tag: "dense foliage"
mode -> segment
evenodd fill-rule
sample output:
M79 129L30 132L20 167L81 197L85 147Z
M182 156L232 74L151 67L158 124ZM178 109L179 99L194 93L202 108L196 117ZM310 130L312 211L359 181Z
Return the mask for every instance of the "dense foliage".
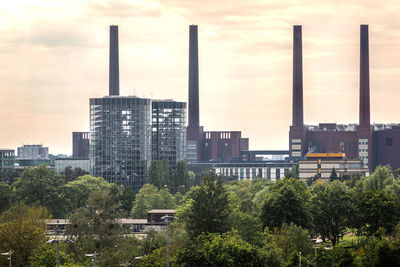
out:
M19 177L5 174L0 186L0 252L12 250L13 266L54 266L56 259L56 245L45 243L49 238L45 233L45 218L69 218L71 223L65 235L74 243L60 243L60 266L90 266L90 259L84 254L98 252L97 260L98 266L166 266L166 231L149 231L139 234L133 234L121 224L120 218L146 218L147 211L154 209L177 209L177 218L170 224L170 266L298 266L301 260L303 266L400 266L400 170L393 171L387 166L380 166L369 176L338 177L334 169L328 182L313 178L307 183L296 178L299 170L295 167L285 173L288 178L276 181L269 181L259 178L253 180L227 181L209 172L196 175L202 179L197 183L194 175L188 171L186 162L180 162L173 171L169 168L165 161L154 161L150 168L149 184L144 185L136 194L130 189L110 183L99 177L93 177L77 170L82 176L75 177L72 169L63 174L57 174L52 170L42 166L24 171ZM7 266L7 257L1 257L0 266Z

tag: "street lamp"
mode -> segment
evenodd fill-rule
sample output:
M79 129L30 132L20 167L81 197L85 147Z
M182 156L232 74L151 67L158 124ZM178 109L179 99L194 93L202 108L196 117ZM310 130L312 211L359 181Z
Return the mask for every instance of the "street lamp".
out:
M1 253L1 255L6 256L10 256L7 258L9 261L9 267L11 267L11 257L13 252L10 250L9 252Z
M50 244L57 243L57 267L59 267L59 243L60 239L51 239L46 242L46 243ZM64 239L66 240L61 240L62 242L69 243L73 243L73 241L68 239Z
M93 267L96 267L96 260L97 252L96 252L89 254L85 254L85 256L90 257L94 258L92 259L93 263Z
M299 259L300 257L299 263L299 267L301 267L301 252L299 252Z
M160 218L163 219L167 224L167 267L169 267L169 224L172 220L175 217L167 214L164 216Z

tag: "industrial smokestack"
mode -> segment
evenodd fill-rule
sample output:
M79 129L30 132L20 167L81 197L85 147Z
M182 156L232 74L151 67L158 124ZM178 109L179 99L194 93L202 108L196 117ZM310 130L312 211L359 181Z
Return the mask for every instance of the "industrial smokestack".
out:
M302 63L302 25L294 25L293 28L293 96L292 119L292 126L303 126L304 122L303 121L303 86Z
M189 90L189 122L188 120L189 127L199 127L199 81L198 58L198 25L190 25L189 30Z
M119 96L119 62L118 41L118 26L114 25L110 25L110 43L109 64L109 94L110 96L115 95Z
M360 100L359 127L370 127L370 90L369 69L369 52L368 29L368 25L360 25Z

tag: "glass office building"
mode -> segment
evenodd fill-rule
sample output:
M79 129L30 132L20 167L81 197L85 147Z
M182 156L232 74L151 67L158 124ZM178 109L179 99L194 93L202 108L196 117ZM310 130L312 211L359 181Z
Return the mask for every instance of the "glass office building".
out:
M184 160L186 157L186 102L176 102L172 100L153 100L152 107L152 160L166 160L171 168L174 169L178 161Z
M102 98L94 98L90 99L90 142L89 155L91 163L91 175L105 178L107 181L132 187L137 192L147 181L147 174L148 168L152 159L152 149L151 142L152 134L151 121L152 103L150 99L134 97L111 96L107 96Z

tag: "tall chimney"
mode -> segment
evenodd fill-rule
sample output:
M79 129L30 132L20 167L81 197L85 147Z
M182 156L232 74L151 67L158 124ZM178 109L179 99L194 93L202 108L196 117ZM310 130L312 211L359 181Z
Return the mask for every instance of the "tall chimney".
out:
M370 127L370 91L369 70L369 52L368 29L368 25L360 25L360 100L359 127Z
M114 25L110 25L110 43L109 64L109 95L119 95L119 62L118 41L118 26Z
M199 81L198 58L198 25L190 25L189 30L189 90L189 118L188 127L199 127Z
M292 126L303 126L304 122L303 121L303 86L302 63L302 25L294 25L293 28L293 97L292 120Z

